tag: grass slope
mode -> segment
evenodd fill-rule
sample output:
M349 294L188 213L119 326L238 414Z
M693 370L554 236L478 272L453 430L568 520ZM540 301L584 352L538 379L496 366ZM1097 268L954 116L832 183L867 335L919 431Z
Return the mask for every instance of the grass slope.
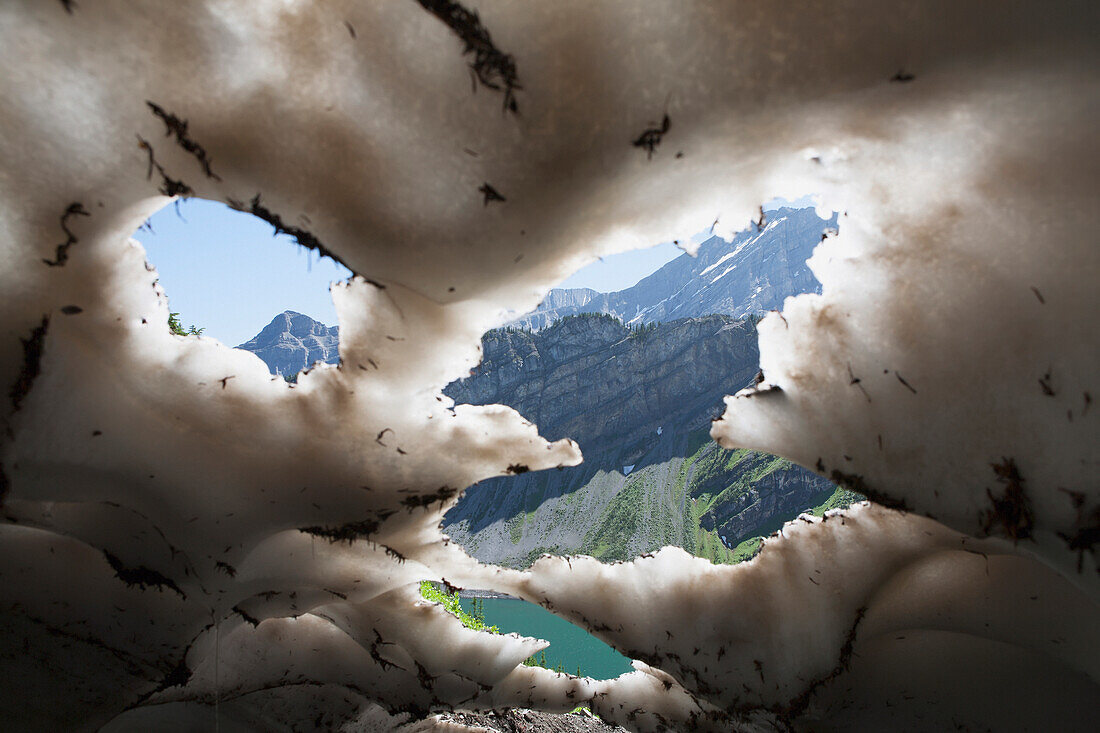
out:
M563 495L557 503L545 504L554 474L546 471L540 479L527 484L520 510L504 522L510 541L515 546L538 525L547 539L546 526L586 528L580 547L565 547L543 541L533 549L514 555L506 564L526 568L542 554L587 554L604 561L626 560L671 544L717 564L734 563L749 559L759 551L762 540L805 511L820 516L826 511L845 507L864 498L856 493L835 487L810 497L808 505L772 518L736 537L728 537L730 547L721 539L717 528L734 509L729 506L740 500L744 505L744 495L773 474L793 470L795 465L783 458L744 449L725 450L710 439L709 430L703 427L686 436L685 456L642 466L617 486L602 485L602 492L616 491L608 499L598 501L594 510L590 493L601 479L593 476L582 486ZM593 523L592 513L599 512Z

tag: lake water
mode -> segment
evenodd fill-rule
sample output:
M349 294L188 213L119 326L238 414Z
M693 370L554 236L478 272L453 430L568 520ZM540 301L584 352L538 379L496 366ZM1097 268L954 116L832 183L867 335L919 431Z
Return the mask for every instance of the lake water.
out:
M508 598L481 598L486 625L495 626L503 633L514 632L521 635L550 641L550 645L545 651L547 668L553 669L561 663L563 670L575 675L579 666L581 675L599 679L610 679L633 670L629 659L584 630L556 616L539 606L518 599ZM474 599L461 597L460 602L465 611L472 611Z

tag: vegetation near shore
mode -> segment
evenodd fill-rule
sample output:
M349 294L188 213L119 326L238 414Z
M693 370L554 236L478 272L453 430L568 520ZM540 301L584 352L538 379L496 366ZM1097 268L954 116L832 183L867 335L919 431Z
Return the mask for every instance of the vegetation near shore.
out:
M458 618L465 627L477 631L486 631L490 633L500 633L498 627L485 625L483 605L480 599L474 599L473 613L467 613L462 607L457 592L449 593L431 581L421 581L420 586L420 594L426 600L439 603L450 613Z

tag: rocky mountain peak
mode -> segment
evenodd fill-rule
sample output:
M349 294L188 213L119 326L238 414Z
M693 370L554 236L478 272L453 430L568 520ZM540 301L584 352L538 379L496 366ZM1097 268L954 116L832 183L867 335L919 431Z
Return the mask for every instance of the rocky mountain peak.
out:
M288 310L279 314L252 339L238 347L256 354L266 363L273 374L288 376L295 374L317 362L335 363L338 359L338 326L330 327L303 314Z

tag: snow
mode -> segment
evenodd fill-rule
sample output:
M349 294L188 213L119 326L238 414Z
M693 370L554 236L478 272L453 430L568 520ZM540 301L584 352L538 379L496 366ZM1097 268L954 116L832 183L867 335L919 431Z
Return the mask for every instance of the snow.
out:
M1090 730L1100 674L1099 581L1091 544L1100 497L1096 473L1096 276L1096 16L1070 0L1026 4L991 21L980 4L820 3L478 3L479 19L503 53L515 53L517 116L505 111L505 94L472 79L463 39L418 3L270 2L231 4L213 0L153 4L17 3L0 10L3 175L0 179L0 379L7 388L1 438L0 668L20 689L0 702L0 714L11 729L157 729L169 724L245 729L394 727L437 709L521 706L568 711L581 704L633 730L1012 728ZM711 434L724 445L775 452L867 493L881 503L788 524L751 563L719 567L671 548L613 566L587 558L541 559L529 572L481 565L440 534L439 521L464 488L487 477L578 463L581 450L569 440L548 441L511 408L452 406L440 389L478 363L480 335L512 312L527 312L580 261L713 227L722 237L774 196L811 191L846 216L809 262L823 293L792 298L758 325L765 383L731 398ZM184 184L205 199L236 202L334 254L361 276L335 287L342 365L316 368L290 387L254 358L211 340L170 336L167 301L130 234ZM622 679L594 682L521 665L541 641L474 633L416 595L423 578L507 592L548 607L641 661ZM672 124L651 154L630 144L667 111ZM499 88L501 68L480 70ZM486 182L506 200L484 201Z
M700 278L723 263L739 254L742 250L758 241L769 231L777 227L779 223L785 221L788 217L782 217L778 219L770 222L754 237L739 244L733 251L728 253L699 273ZM727 268L721 275L710 280L712 284L729 272L735 269L736 265Z
M726 268L722 273L715 277L710 281L710 284L713 284L722 278L727 274L735 269L736 269L737 265L735 264Z
M742 250L745 245L741 244L734 250L724 255L714 263L703 270L699 274L700 277L715 269L726 261L737 255Z

